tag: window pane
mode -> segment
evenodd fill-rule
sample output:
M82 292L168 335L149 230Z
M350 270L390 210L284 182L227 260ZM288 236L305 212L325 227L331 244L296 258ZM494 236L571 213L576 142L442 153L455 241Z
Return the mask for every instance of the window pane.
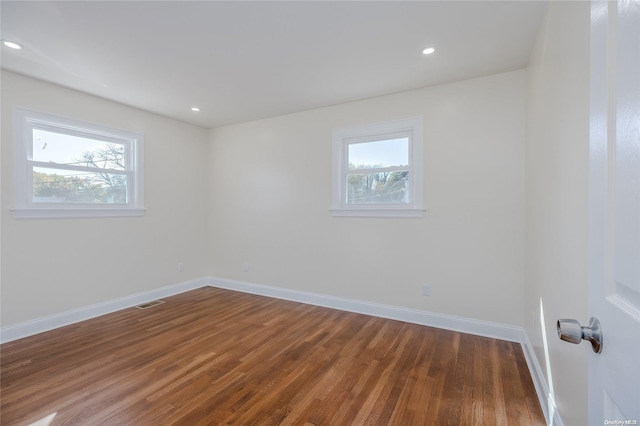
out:
M408 150L409 144L409 137L399 138L369 142L357 143L352 143L348 145L348 158L349 170L362 169L409 166L409 154Z
M127 202L127 176L123 174L81 172L70 170L64 170L33 167L33 203L73 203L106 204L123 204Z
M409 171L393 171L395 172L372 173L359 173L347 174L346 178L347 196L346 204L405 204L409 202L408 196L409 192L408 187L409 175Z
M50 162L59 164L92 167L104 169L125 170L125 145L65 134L39 129L33 129L33 161Z

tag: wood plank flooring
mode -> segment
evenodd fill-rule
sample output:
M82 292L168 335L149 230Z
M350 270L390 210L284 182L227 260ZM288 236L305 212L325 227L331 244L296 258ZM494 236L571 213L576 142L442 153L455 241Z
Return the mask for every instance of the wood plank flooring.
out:
M211 425L220 424L259 425L544 425L544 419L519 344L292 302L206 287L164 299L166 303L144 310L132 308L0 346L1 387L0 420L1 425L25 425L55 414L50 425Z

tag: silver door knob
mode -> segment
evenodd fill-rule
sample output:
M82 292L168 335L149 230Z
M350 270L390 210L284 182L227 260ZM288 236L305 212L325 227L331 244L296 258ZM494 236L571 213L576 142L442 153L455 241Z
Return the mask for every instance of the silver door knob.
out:
M595 317L591 317L588 327L582 326L577 320L571 319L561 319L557 321L557 332L560 339L571 343L578 344L583 340L587 340L591 343L593 351L598 354L602 352L603 341L602 330L599 320Z

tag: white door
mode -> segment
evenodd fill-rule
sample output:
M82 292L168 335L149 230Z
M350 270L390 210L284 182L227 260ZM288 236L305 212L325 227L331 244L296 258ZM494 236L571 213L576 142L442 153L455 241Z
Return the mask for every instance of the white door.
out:
M640 424L640 0L621 0L617 2L592 1L591 31L590 194L590 281L589 313L600 320L603 331L603 346L601 354L590 353L589 368L589 421L590 425L617 424Z

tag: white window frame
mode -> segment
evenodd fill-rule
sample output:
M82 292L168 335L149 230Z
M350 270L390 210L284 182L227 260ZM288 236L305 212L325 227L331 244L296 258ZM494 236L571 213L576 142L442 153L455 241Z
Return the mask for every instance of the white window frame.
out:
M404 217L415 218L424 216L423 199L423 121L422 117L412 117L404 119L340 128L333 131L333 147L332 202L331 215L337 217ZM348 148L350 144L389 139L395 137L409 137L409 202L393 204L346 204L346 176L348 169Z
M14 177L15 205L13 210L15 217L21 219L44 218L112 217L127 216L144 216L143 169L143 135L136 133L115 129L18 107L14 107ZM37 202L33 201L33 167L50 167L50 163L44 163L33 160L33 129L43 129L65 134L121 144L125 146L127 162L124 173L127 177L127 203L117 204L67 203Z

